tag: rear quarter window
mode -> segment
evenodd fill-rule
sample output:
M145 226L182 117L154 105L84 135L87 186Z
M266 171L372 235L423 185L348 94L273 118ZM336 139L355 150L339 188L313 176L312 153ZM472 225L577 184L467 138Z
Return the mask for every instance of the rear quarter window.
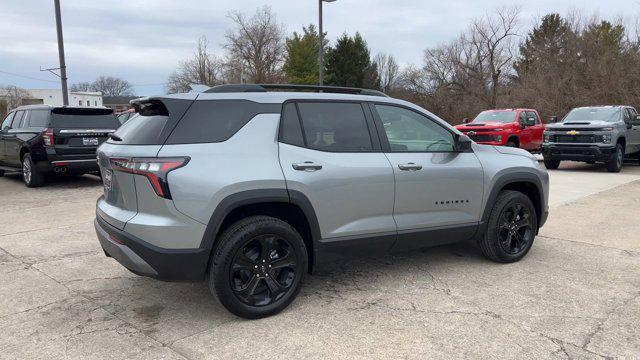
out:
M50 112L47 110L31 110L30 115L28 121L28 127L47 127L49 124L50 116Z
M237 132L252 119L259 114L268 113L280 113L282 108L282 104L268 104L258 103L246 100L202 100L194 102L185 115L177 125L167 140L166 144L212 143L221 142L226 141Z

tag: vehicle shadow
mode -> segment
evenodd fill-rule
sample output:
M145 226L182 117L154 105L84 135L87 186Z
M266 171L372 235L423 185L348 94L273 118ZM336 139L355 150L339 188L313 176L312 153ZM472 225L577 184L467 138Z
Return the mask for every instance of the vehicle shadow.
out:
M103 184L99 176L86 174L84 175L51 175L46 177L46 181L42 188L49 189L81 188L86 188L100 186ZM13 172L4 174L3 178L14 184L23 184L22 174L18 172Z

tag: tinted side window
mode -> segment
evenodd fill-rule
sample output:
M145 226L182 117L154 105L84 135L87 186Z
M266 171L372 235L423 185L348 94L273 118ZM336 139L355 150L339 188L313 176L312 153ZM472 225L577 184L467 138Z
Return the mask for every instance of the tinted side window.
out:
M535 112L527 112L527 117L532 118L534 118L536 124L540 124L540 120L536 114Z
M31 127L47 127L49 123L49 111L45 110L32 110L31 109L30 114L28 121L28 126Z
M15 113L9 113L4 119L0 128L1 130L5 130L10 128L10 125L12 121L13 117Z
M11 127L13 129L17 129L19 126L25 113L24 111L17 111L13 119L13 121Z
M282 109L281 104L263 104L245 100L202 100L200 101L195 101L170 135L166 143L171 144L204 143L212 143L226 141L258 114L267 113L280 113Z
M342 152L349 152L372 151L371 139L362 106L358 103L330 103L326 102L308 103L300 102L298 106L302 120L302 125L307 147L323 151Z
M414 111L399 107L386 105L374 105L377 111L383 124L384 130L387 136L390 146L392 152L454 152L454 142L452 133L429 118Z
M526 116L527 117L525 112L523 111L521 112L520 113L519 118L519 122L520 124L524 124L526 120Z
M298 115L297 109L295 103L289 103L284 106L281 123L280 136L280 141L284 143L303 147L304 143L300 121Z

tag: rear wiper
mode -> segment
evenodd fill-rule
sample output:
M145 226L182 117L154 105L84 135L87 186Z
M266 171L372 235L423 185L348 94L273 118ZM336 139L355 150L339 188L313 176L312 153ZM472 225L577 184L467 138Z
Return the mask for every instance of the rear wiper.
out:
M109 138L115 141L122 141L122 138L117 135L113 133L108 134Z

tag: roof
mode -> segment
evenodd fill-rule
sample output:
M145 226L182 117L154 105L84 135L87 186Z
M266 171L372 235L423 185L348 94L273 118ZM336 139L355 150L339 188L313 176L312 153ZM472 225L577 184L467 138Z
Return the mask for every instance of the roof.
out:
M113 104L129 104L131 100L138 98L137 96L103 96L103 103L104 105Z

